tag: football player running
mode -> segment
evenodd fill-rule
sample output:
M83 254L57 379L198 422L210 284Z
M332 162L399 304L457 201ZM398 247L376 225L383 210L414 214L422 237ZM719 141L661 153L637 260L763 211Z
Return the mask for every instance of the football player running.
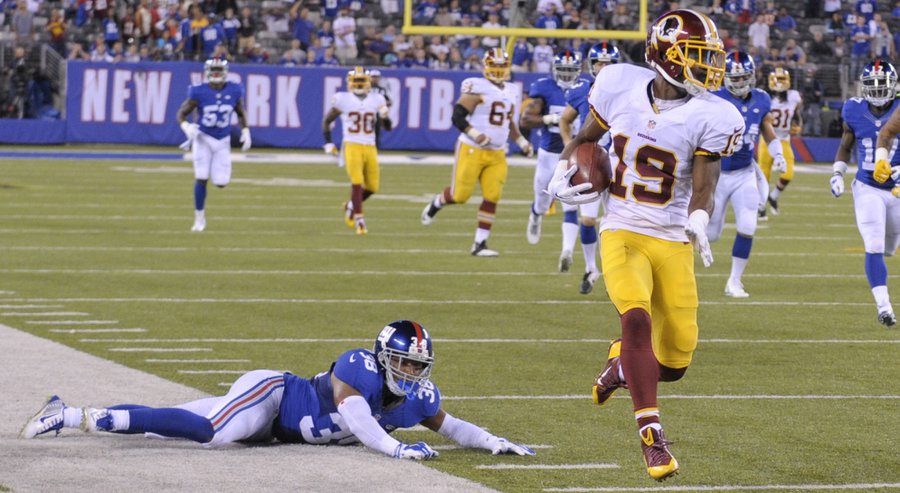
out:
M387 102L383 95L372 90L370 73L358 65L346 76L348 91L336 93L331 100L331 106L322 123L322 130L325 141L324 150L326 154L333 155L339 153L332 142L331 127L334 120L341 117L343 141L339 161L345 167L351 182L350 200L342 205L346 226L355 229L357 235L364 235L368 233L363 211L362 202L378 192L380 173L376 143L376 125L382 125L387 131L393 127L388 114Z
M891 166L900 165L900 153L895 152L898 145L897 134L900 129L898 118L896 91L898 75L894 67L886 61L877 59L865 66L860 76L864 98L852 97L844 105L842 111L843 133L833 166L834 173L830 181L831 191L835 197L840 197L845 189L843 177L855 143L857 147L857 174L851 185L857 225L865 247L865 271L876 304L878 321L888 327L896 325L896 318L889 297L887 285L888 273L884 256L893 256L900 243L900 202L890 193L895 184ZM877 148L873 154L873 144L877 142Z
M461 132L456 145L456 163L451 184L435 197L423 210L420 218L423 225L431 225L437 212L447 205L465 203L472 195L476 182L480 183L483 199L477 214L478 225L470 254L480 257L496 257L500 253L489 248L487 242L508 172L506 157L506 143L509 138L515 141L524 155L531 156L534 150L529 142L520 132L517 124L518 116L517 104L520 98L518 87L507 83L510 72L510 61L508 55L498 47L486 51L483 57L483 78L466 78L461 85L461 95L455 105L452 118L453 124Z
M565 106L565 93L578 79L581 72L581 53L566 49L558 53L554 58L551 77L542 77L531 84L528 93L531 102L523 109L519 124L522 129L539 129L540 140L537 151L537 160L533 182L533 199L526 229L526 237L529 244L537 244L540 240L543 215L548 211L553 199L546 191L564 145L560 135L559 123L561 114ZM572 252L576 238L577 226L577 206L563 205L564 221L562 227L563 244L560 265L560 272L567 272L572 260Z
M781 143L775 136L772 121L770 96L763 90L755 88L755 62L746 52L734 51L726 56L724 87L714 93L735 106L744 117L745 131L742 144L732 156L724 157L721 162L721 174L716 187L714 211L707 229L707 235L711 243L721 238L727 206L730 202L734 211L737 231L732 250L732 261L731 272L724 292L727 297L744 298L749 296L742 283L742 276L748 262L758 218L759 194L757 185L758 167L753 158L753 152L756 141L767 145L776 169L785 168Z
M580 237L585 263L585 270L579 292L584 295L591 293L594 285L600 275L596 260L598 238L596 228L596 222L603 196L597 200L579 205L580 219ZM592 83L581 80L566 92L566 106L559 118L560 132L564 145L568 143L590 114L588 96ZM605 67L619 62L620 58L618 48L607 42L602 42L592 46L588 53L588 60L590 73L593 78ZM560 271L566 262L571 263L571 252L564 251L560 259ZM609 134L605 134L598 143L609 151L611 141Z
M606 363L593 388L594 402L604 405L619 387L629 388L647 472L653 479L662 480L676 474L679 468L661 424L657 400L657 382L680 380L690 363L698 338L697 312L698 300L692 244L698 251L706 267L714 261L706 234L722 157L730 155L740 146L745 122L736 108L707 91L719 89L724 75L725 53L714 22L703 13L681 9L662 14L651 26L646 43L646 59L652 70L621 63L606 68L598 75L589 95L591 115L575 138L565 147L549 190L563 202L580 203L596 200L598 192L588 192L589 182L574 186L569 182L577 167L567 168L568 159L579 144L596 141L608 132L612 135L611 163L614 173L599 230L602 268L606 289L621 318L622 336L609 344Z
M307 379L285 372L266 370L251 371L238 378L224 396L207 398L168 408L153 408L136 405L122 405L103 408L77 408L66 405L55 395L27 422L20 435L27 439L64 428L79 428L87 432L146 433L150 436L189 439L214 449L235 442L272 442L342 445L360 442L369 448L395 458L421 460L437 457L439 453L423 442L408 445L390 437L390 432L420 424L466 447L487 449L496 454L535 455L530 448L494 435L473 424L453 416L442 409L440 391L429 379L434 361L432 340L426 329L413 320L398 320L386 325L376 338L373 350L353 349L342 353L328 370Z
M230 133L232 113L236 114L241 129L240 140L243 153L251 148L251 136L243 108L244 88L239 82L227 81L228 62L221 58L213 58L205 62L204 71L207 82L189 87L187 99L183 102L177 113L177 120L187 139L181 146L185 150L189 148L193 150L195 218L191 231L202 232L206 228L205 205L207 190L207 182L211 179L213 184L221 189L227 186L231 179L232 169L230 150ZM199 124L188 122L187 118L195 109L199 110Z
M800 94L797 90L791 89L791 80L790 73L782 67L777 67L768 75L768 86L772 100L771 108L772 124L778 140L774 143L758 146L758 161L768 184L773 169L779 173L779 179L775 187L770 190L767 201L773 215L779 215L778 199L793 178L795 158L790 142L791 136L797 134L802 126L801 116L802 112L802 99ZM775 160L777 154L772 154L778 143L781 144L783 160ZM766 208L763 204L758 213L759 218L766 218Z

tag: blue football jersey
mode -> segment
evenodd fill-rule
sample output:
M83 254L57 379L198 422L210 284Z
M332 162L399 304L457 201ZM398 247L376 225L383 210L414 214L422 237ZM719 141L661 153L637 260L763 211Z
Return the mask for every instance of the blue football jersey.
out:
M743 169L751 165L753 161L756 142L759 142L760 127L762 120L771 111L771 98L764 90L753 88L746 98L739 98L731 94L726 88L723 87L713 93L724 99L733 105L740 111L745 123L745 129L742 146L730 156L723 157L721 161L721 170L726 171L733 171Z
M581 78L571 88L566 91L565 96L567 105L572 107L578 113L578 117L573 126L572 133L576 134L584 124L586 118L590 118L590 106L588 100L589 93L593 85L593 81ZM611 143L611 137L608 131L598 142L601 146L609 150Z
M371 408L374 417L385 431L414 426L429 417L436 415L440 408L440 394L436 386L429 382L418 387L414 398L406 398L388 408L384 407L385 377L384 372L378 365L373 353L366 349L355 349L343 353L333 364L331 369L308 380L285 372L285 386L278 418L274 428L274 434L280 441L320 444L344 444L356 442L356 438L346 428L333 400L332 374L360 392Z
M542 115L554 113L560 114L565 108L565 91L557 84L555 80L549 77L545 77L539 79L531 84L528 95L532 98L540 98L544 101ZM539 142L539 147L549 152L556 153L562 152L564 146L560 135L558 126L548 126L544 125L539 130L540 139Z
M200 115L198 124L201 131L217 139L221 139L229 136L232 119L232 114L235 106L244 96L244 90L242 84L228 81L221 89L215 90L208 84L191 85L188 90L188 99L196 101Z
M874 152L876 145L878 131L887 121L900 103L895 99L885 113L876 117L870 110L868 103L864 98L854 97L846 101L842 109L842 117L845 123L853 132L856 139L858 169L856 179L865 184L882 189L891 189L895 184L893 180L888 180L884 183L879 183L873 178L874 162ZM900 165L900 154L896 153L899 139L895 138L889 150L889 159L892 166Z

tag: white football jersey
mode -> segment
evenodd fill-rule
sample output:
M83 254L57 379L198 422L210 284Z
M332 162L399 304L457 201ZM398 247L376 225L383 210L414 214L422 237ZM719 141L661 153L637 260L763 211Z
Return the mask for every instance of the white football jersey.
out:
M459 139L467 145L493 150L504 148L509 137L509 129L510 121L518 121L518 105L520 98L520 89L516 85L505 83L502 88L484 78L468 78L461 83L461 94L473 94L481 96L481 101L467 118L470 125L490 138L489 146L481 146L477 144L466 134L461 134Z
M791 89L787 91L786 100L774 97L771 98L771 108L770 113L773 118L773 126L777 138L782 139L790 139L790 132L791 122L802 100L800 93L796 90Z
M658 113L654 110L650 96L650 85L656 76L655 71L628 64L615 64L605 68L598 75L588 97L591 112L612 137L610 155L613 177L600 230L621 229L673 241L688 241L683 227L687 224L688 206L692 192L692 168L694 155L731 155L740 144L744 127L743 118L737 109L725 100L706 92L696 97L690 97L683 104Z
M375 133L376 117L381 107L386 107L387 103L383 95L370 91L363 99L349 92L338 92L332 97L331 106L341 112L343 136L343 142L350 142L362 144L375 145Z

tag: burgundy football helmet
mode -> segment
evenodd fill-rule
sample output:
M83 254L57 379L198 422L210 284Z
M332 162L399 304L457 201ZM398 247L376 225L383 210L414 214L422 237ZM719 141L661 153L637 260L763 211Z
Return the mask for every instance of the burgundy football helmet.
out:
M680 9L664 14L656 20L649 30L646 43L646 62L652 66L670 83L685 90L692 95L697 95L706 90L716 90L722 85L725 69L725 55L724 46L714 23L708 16L692 10Z

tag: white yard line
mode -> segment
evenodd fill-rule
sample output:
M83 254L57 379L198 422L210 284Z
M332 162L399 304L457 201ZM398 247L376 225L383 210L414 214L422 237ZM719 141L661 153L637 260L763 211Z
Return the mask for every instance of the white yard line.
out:
M617 469L621 467L620 465L611 463L589 463L587 464L492 464L488 465L482 464L475 466L475 469L488 470L555 470L600 469Z
M369 343L370 339L346 338L140 338L128 339L124 338L108 339L83 338L78 342L87 343L217 343L240 344L282 344L286 343L299 344L334 343ZM713 338L715 339L699 339L698 343L743 344L799 344L803 345L816 344L874 344L878 345L889 344L900 344L900 339L745 339ZM553 338L435 338L434 341L443 344L453 343L474 344L496 343L501 344L519 343L526 344L542 344L555 343L566 344L609 343L609 339L595 338L577 338L571 339Z
M177 370L177 373L181 374L196 375L206 375L221 374L223 375L228 374L241 375L248 372L250 370Z
M218 364L225 363L248 363L252 360L246 359L170 359L148 358L144 360L147 363L181 364L189 363L192 364L208 364L214 363Z
M26 324L35 325L100 325L115 324L120 323L116 320L52 320L46 321L48 320L38 321L30 320L25 322Z
M33 316L37 317L46 316L86 316L90 313L82 312L1 312L0 316L26 316L30 317Z
M146 333L148 329L138 328L100 328L96 329L50 329L47 331L51 333L70 334L87 334L110 333Z
M212 348L187 347L185 348L160 348L138 347L130 347L128 348L109 348L108 351L113 352L125 352L134 353L141 352L164 353L172 352L175 353L198 352L213 352Z

